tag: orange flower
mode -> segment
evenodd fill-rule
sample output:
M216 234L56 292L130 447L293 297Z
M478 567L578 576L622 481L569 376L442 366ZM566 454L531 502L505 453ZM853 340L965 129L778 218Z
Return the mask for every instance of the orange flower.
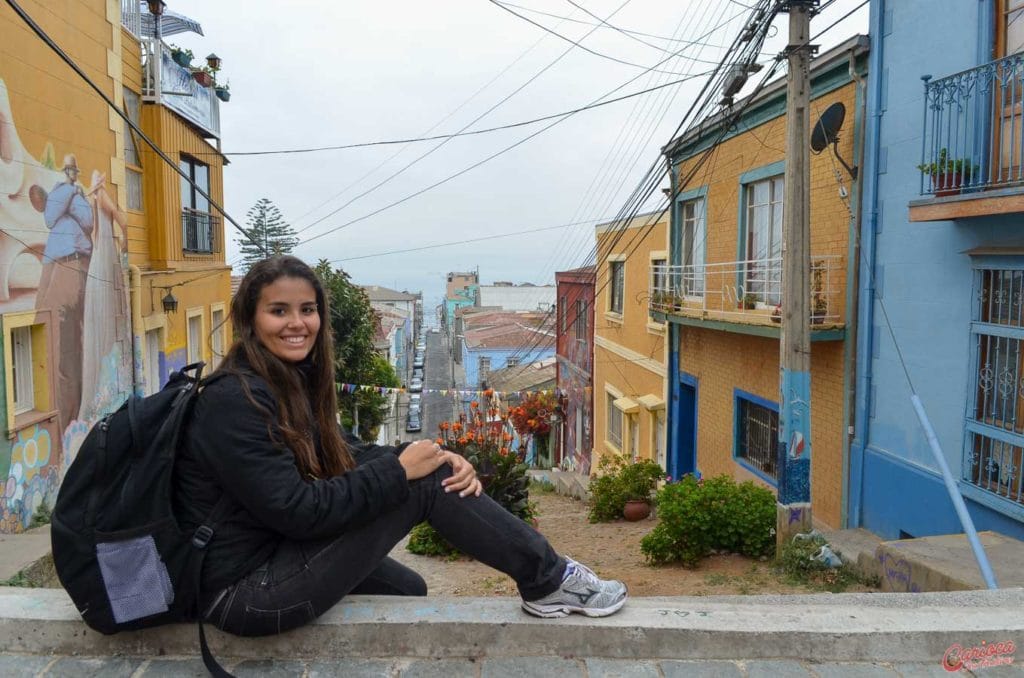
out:
M450 423L446 421L442 421L439 426L441 430L446 431L450 428Z
M504 446L500 448L500 453L502 456L506 456L509 452L509 448L505 446Z
M482 393L487 397L491 397L494 393L493 389L487 389Z
M476 409L479 405L477 401L473 400L475 401L471 401L470 406L472 409Z
M444 441L441 439L443 438L437 438L435 441L439 446L444 444Z
M452 429L457 432L462 430L464 428L463 427L462 423L458 422L457 422L452 425Z
M467 443L467 439L464 437L462 437L458 439L458 443L462 445L464 445Z
M502 437L505 442L509 442L512 441L513 437L512 435L508 433L504 433Z

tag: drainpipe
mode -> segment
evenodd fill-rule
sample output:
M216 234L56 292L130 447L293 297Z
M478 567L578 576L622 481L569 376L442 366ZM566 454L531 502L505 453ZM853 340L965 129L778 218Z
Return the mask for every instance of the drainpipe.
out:
M866 224L862 223L860 238L861 273L859 277L858 295L863 303L859 303L857 325L857 357L858 373L856 377L854 428L853 440L850 446L850 473L851 485L848 521L851 526L860 526L862 497L864 483L863 472L864 458L869 437L871 394L871 358L873 347L875 236L878 221L878 179L877 162L881 145L880 141L882 77L884 43L883 26L886 0L877 0L870 4L869 33L872 37L869 56L870 87L868 88L865 142L867 149L863 172L865 177L863 203L867 217Z
M850 234L847 257L848 267L846 294L847 335L844 344L844 380L846 391L843 410L844 443L842 453L842 488L848 501L841 502L841 524L843 528L850 527L849 502L853 489L850 482L851 447L854 428L853 424L856 405L857 342L859 330L856 320L859 314L860 254L860 240L862 229L861 186L865 176L860 172L858 180L851 181L850 210ZM855 167L864 168L864 151L863 124L866 114L867 82L857 72L855 51L851 50L849 56L848 73L855 86L855 142L854 149L856 154ZM855 524L860 522L855 515Z
M135 395L140 396L144 395L145 387L143 375L142 350L143 352L142 339L140 333L143 327L141 304L141 280L142 274L140 268L132 263L129 267L129 276L130 282L129 289L131 321L132 355L132 375L133 391Z

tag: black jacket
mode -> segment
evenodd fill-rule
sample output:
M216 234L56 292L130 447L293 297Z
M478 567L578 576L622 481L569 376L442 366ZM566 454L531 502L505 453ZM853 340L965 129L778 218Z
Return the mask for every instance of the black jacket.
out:
M229 495L231 504L228 516L215 531L203 568L203 591L217 591L235 582L264 562L282 540L308 540L338 535L354 524L363 523L405 501L409 491L405 473L396 455L403 449L363 443L350 434L345 436L358 466L342 475L322 481L301 477L291 451L282 444L274 444L269 436L266 415L249 401L242 389L241 378L245 378L256 401L276 416L276 401L268 385L257 375L227 375L207 385L197 399L175 467L174 499L182 529L192 531L207 518L221 495Z

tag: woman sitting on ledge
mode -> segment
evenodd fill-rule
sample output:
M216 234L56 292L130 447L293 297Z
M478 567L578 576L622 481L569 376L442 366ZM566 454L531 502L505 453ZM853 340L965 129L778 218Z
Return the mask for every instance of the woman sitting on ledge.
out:
M600 580L591 570L557 554L541 534L485 496L471 463L427 440L395 447L366 444L342 432L336 421L337 404L328 299L316 274L297 257L279 256L255 264L245 276L232 303L231 318L238 338L216 372L225 375L206 386L197 401L175 471L176 509L184 529L194 530L209 516L223 495L228 507L211 542L203 568L200 610L205 620L230 633L246 636L276 634L304 625L325 612L347 594L426 595L426 583L417 573L388 557L388 553L417 524L425 520L455 547L516 580L525 611L541 617L559 617L574 612L592 616L608 616L623 607L627 594L622 582Z

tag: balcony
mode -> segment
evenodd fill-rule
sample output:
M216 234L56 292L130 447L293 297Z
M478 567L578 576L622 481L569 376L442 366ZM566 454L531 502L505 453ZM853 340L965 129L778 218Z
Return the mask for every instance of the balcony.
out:
M924 75L925 85L921 170L919 192L924 198L910 202L910 221L932 221L1024 212L1024 112L1021 107L1024 96L1024 53L1019 53L936 80Z
M217 251L217 234L220 229L220 219L214 215L185 208L182 212L182 248L185 253L198 254L211 254Z
M212 87L201 86L193 79L190 70L175 63L166 44L153 38L141 39L143 75L142 99L147 102L161 104L169 108L194 125L205 138L220 138L220 125L219 102Z
M697 265L652 265L649 292L649 312L656 320L761 336L778 337L781 329L782 289L782 258L772 258ZM812 255L810 319L812 340L842 340L845 336L845 266L842 258L834 255Z

